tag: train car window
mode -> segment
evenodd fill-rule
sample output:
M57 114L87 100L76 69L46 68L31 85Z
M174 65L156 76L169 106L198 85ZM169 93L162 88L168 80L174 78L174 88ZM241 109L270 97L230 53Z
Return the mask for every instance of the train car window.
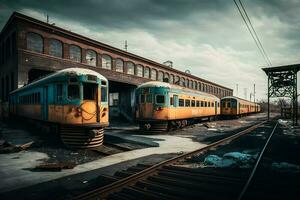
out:
M200 107L200 102L198 101L196 101L196 107Z
M212 102L208 102L208 107L210 107L210 103Z
M39 104L41 102L40 93L40 92L37 93L37 98L39 100L37 100Z
M68 99L72 100L77 99L81 98L80 97L79 89L79 85L68 85Z
M222 103L222 107L226 108L224 107L226 107L226 102L224 100Z
M107 102L107 87L101 87L101 102Z
M96 99L97 95L96 97L98 86L99 85L92 83L83 83L83 99L86 100L96 100L97 98Z
M56 91L57 101L61 101L63 96L63 93L62 84L57 84L56 89Z
M152 94L148 94L147 96L146 94L146 102L148 103L152 103Z
M185 107L190 107L190 100L186 99L185 102Z
M141 95L141 103L145 103L145 95Z
M205 102L201 101L201 107L204 107L204 103Z
M173 98L174 97L170 97L170 105L174 105Z
M136 98L136 104L139 104L139 95L137 95Z
M77 77L70 77L69 80L69 82L75 83L79 81L78 80Z
M204 103L204 107L207 107L207 102L205 101Z
M179 107L184 107L184 99L179 99Z
M211 103L212 107L214 107L214 102Z
M217 106L218 107L220 107L220 103L218 101Z
M161 104L165 103L165 96L163 95L157 95L156 98L156 103L163 103Z
M192 100L191 102L191 106L194 107L195 107L195 100Z
M230 108L231 106L230 102L227 102L227 108Z

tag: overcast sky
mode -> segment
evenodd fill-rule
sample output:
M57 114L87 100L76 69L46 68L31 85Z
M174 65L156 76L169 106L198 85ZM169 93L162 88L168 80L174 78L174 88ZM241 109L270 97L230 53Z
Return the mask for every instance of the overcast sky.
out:
M174 68L185 71L187 68L192 74L234 89L234 95L236 95L236 84L239 84L239 97L245 98L244 88L247 88L247 99L249 99L249 92L253 90L253 83L257 86L256 95L258 99L266 99L266 89L267 81L266 76L260 68L266 64L249 33L233 1L229 0L87 0L83 1L57 0L48 1L26 0L0 0L0 28L4 25L14 10L45 21L47 13L50 17L50 23L54 23L58 26L122 49L124 49L124 41L128 40L128 51L161 63L167 60L173 61ZM300 63L300 17L299 13L300 7L300 1L296 0L285 1L281 0L242 0L255 29L271 61L273 66L296 63Z

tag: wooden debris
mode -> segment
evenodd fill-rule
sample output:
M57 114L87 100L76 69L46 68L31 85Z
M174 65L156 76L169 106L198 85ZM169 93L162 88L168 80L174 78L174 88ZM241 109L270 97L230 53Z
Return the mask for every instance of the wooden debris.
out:
M26 143L22 145L18 145L18 146L12 144L4 140L0 140L0 154L13 153L19 152L27 149L34 143L33 141Z
M61 171L63 169L73 169L76 165L76 163L74 162L59 162L57 163L43 163L39 165L38 164L35 168L36 170L55 171Z
M31 146L34 142L35 141L30 141L32 142L29 142L19 146L22 150L25 150L31 147Z

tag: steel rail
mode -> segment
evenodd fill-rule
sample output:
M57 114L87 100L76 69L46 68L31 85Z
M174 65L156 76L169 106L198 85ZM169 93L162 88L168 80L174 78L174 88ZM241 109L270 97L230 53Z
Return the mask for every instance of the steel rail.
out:
M157 170L163 167L174 163L178 161L196 154L202 153L212 148L228 142L233 140L254 130L263 124L267 122L267 120L258 123L246 129L235 134L208 145L204 147L175 157L159 163L137 173L117 181L102 187L96 189L85 193L80 195L72 199L76 200L99 199L104 199L110 194L119 191L124 187L133 185L138 181L144 179L157 172Z
M261 163L261 160L266 149L272 137L273 136L278 125L278 122L277 122L268 138L264 146L259 155L258 159L256 161L254 168L253 168L249 177L246 183L243 188L243 189L239 195L238 200L244 199L243 198L250 185L257 170L258 165Z

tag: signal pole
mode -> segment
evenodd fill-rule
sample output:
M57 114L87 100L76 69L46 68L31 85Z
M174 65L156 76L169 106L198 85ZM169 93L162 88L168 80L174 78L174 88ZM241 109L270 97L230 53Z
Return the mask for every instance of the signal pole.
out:
M255 92L256 94L255 87L255 82L254 84L254 91L253 96L254 94L254 104L255 102Z

